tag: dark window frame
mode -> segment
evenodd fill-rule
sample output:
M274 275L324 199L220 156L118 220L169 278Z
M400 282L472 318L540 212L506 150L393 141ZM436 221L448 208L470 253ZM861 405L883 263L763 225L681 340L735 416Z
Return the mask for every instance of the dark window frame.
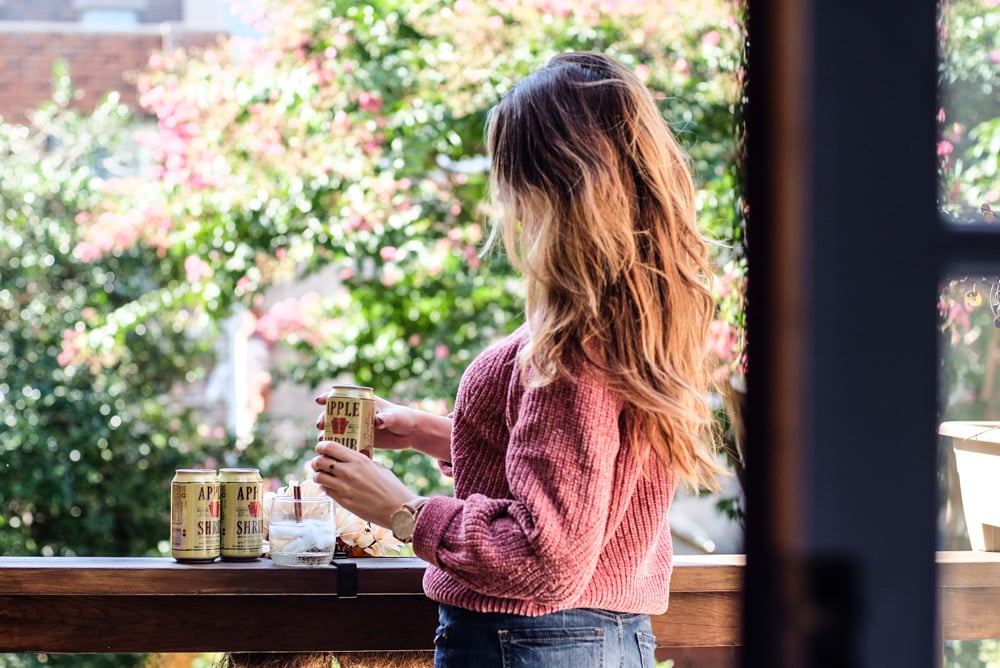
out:
M936 2L753 0L748 11L747 158L748 243L747 560L744 607L744 665L789 668L808 666L937 666L941 660L936 605L938 358L937 295L943 276L961 266L994 264L1000 256L1000 235L976 226L957 228L940 219L936 208L937 12Z

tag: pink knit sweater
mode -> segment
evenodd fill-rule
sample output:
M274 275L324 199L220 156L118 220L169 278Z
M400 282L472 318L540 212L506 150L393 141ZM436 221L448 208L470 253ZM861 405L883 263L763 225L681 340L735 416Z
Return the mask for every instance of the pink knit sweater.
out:
M451 469L455 484L455 497L433 497L420 512L414 538L414 553L430 563L424 578L424 591L432 600L476 611L538 615L570 608L600 608L623 612L659 614L667 609L672 563L672 546L667 515L674 491L674 475L652 455L647 442L638 450L623 440L619 417L622 403L586 369L578 373L578 382L559 381L541 388L525 388L515 358L526 337L524 327L476 358L463 375L453 416Z

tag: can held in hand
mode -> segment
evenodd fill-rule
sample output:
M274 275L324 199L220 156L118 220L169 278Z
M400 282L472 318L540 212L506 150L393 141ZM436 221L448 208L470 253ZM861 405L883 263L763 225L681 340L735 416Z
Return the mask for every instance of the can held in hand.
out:
M177 469L171 485L171 545L172 555L177 562L200 563L212 562L220 556L220 497L219 486L215 469Z
M258 559L262 555L263 530L263 488L260 470L253 468L222 468L218 476L221 498L221 558L225 561L250 561Z
M362 452L371 458L374 448L374 432L375 396L372 388L352 385L334 385L326 399L324 439L338 442L350 448Z

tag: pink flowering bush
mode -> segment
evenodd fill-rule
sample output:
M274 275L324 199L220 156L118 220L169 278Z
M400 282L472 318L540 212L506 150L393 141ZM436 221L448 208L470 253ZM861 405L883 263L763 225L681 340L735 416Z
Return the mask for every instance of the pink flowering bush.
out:
M662 99L664 112L688 147L702 188L699 203L711 236L730 243L741 224L734 178L736 105L742 40L738 6L723 0L688 0L679 3L525 0L486 4L461 0L431 6L391 1L368 3L264 0L238 9L263 32L260 41L229 41L201 53L157 53L137 81L143 106L156 117L157 131L145 137L155 157L154 172L131 187L115 187L81 225L80 258L127 248L144 248L178 278L164 287L195 300L214 317L224 316L234 305L266 294L270 285L322 270L336 279L313 306L314 321L335 320L341 325L307 337L300 326L264 312L258 323L267 341L291 343L298 355L286 371L293 380L315 386L342 374L396 397L452 397L460 369L481 346L518 325L520 305L515 279L501 257L480 258L486 182L482 136L486 110L518 79L555 52L566 49L602 49L633 66ZM742 268L737 244L719 257L729 273L720 321L728 333L714 347L725 380L742 374L740 321ZM154 225L134 224L149 211ZM266 306L281 311L287 301Z
M629 0L448 0L432 4L387 0L262 0L233 6L260 34L259 39L233 38L204 50L157 52L135 79L145 123L136 137L151 158L143 173L84 174L84 165L53 184L53 191L82 193L71 205L58 206L60 263L94 279L67 298L52 284L31 308L58 314L38 348L51 364L44 373L115 389L119 398L94 408L106 424L121 418L129 386L158 372L160 395L181 401L206 384L214 364L206 345L237 308L251 314L252 343L270 347L282 361L270 382L289 381L319 390L338 378L372 386L382 395L442 412L450 410L460 373L478 350L521 323L520 281L501 255L480 256L488 213L483 132L487 110L518 80L559 50L600 49L628 64L654 91L691 158L699 188L697 206L707 234L719 243L719 317L712 346L724 391L739 394L744 370L742 304L744 267L737 164L737 114L743 37L737 0L681 0L663 4ZM226 461L225 447L276 477L289 464L276 449L272 416L261 414L250 445L171 414L143 424L144 404L134 407L136 448L155 440L186 461ZM426 491L441 483L432 464L410 452L393 456L408 483ZM174 460L143 458L161 484ZM302 424L297 453L317 435L311 424ZM50 444L33 444L34 452L63 447L53 425ZM29 433L33 426L13 416L18 433ZM310 283L300 294L289 287Z

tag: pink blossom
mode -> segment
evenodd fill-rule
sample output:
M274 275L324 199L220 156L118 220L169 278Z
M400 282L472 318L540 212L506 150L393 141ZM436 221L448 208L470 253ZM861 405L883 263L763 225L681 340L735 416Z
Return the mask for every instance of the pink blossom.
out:
M380 111L382 105L382 101L378 94L365 91L360 93L359 98L359 108L363 111L372 113L376 113Z
M383 261L389 262L393 261L397 257L398 249L392 246L386 246L381 248L380 255Z
M990 51L989 57L992 62L1000 64L1000 49L995 49ZM1000 0L997 0L998 3L1000 3Z
M642 82L647 83L650 77L650 72L649 67L645 64L640 64L635 67L634 72L635 74Z
M391 264L383 267L380 279L380 282L386 287L390 288L396 285L403 277L402 273L396 265L392 265Z
M954 151L954 147L952 143L946 140L942 140L937 143L937 156L940 158L945 158L950 155Z
M250 278L246 276L244 276L237 280L236 287L237 291L242 294L248 292L250 289L252 284Z
M957 304L952 305L949 311L949 319L957 325L963 330L966 330L970 328L971 324L969 312L964 308L964 304Z
M435 358L439 360L447 359L450 355L450 351L448 347L444 344L438 344L435 349Z
M456 0L453 8L456 14L461 15L466 15L471 14L474 10L474 4L469 0Z
M363 216L359 214L353 214L344 223L343 227L345 232L350 232L356 230L367 228L366 222Z
M709 343L710 351L716 359L722 362L732 361L735 357L735 350L739 339L738 334L733 326L726 322L721 320L714 320L710 325L710 338Z
M703 35L701 41L703 46L716 47L718 46L721 40L720 32L713 30L708 32Z
M82 238L73 251L83 262L90 262L113 250L128 248L138 240L144 229L148 212L136 209L125 212L103 211L94 218L87 214L76 216L76 223L87 226Z
M81 262L88 263L95 261L103 255L102 251L94 244L85 241L77 244L74 250L74 253Z
M419 334L412 334L408 339L408 343L411 347L415 347L420 345L422 339Z
M187 282L192 285L211 278L215 273L210 265L197 256L191 255L186 258L184 263Z
M271 306L258 320L256 324L256 332L266 341L272 343L280 340L292 334L310 333L312 329L312 320L308 314L317 307L319 300L319 293L311 292L297 298L293 297L278 302Z
M475 248L471 246L465 248L464 254L467 264L470 268L474 270L479 268L481 264L481 261Z
M81 347L75 342L83 333L74 329L67 329L63 331L62 339L61 351L57 358L58 364L63 367L67 366L73 362L80 352Z

